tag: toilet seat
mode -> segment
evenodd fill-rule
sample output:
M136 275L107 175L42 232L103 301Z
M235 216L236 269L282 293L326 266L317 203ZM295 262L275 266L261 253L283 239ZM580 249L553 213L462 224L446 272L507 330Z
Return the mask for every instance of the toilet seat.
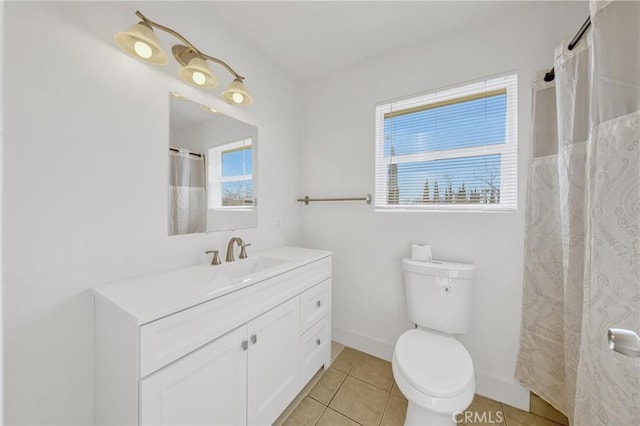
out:
M424 394L439 398L447 398L456 396L475 384L472 359L462 344L453 337L441 335L427 331L414 329L406 332L399 338L395 346L394 359L398 371L409 384Z

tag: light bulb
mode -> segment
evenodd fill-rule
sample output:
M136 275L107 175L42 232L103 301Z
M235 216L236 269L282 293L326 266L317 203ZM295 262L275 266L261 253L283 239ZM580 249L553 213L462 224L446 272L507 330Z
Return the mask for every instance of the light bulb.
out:
M232 99L234 102L239 104L243 102L244 98L244 96L240 93L234 93L233 92Z
M142 58L147 59L151 57L153 52L151 47L146 43L141 41L136 41L134 44L134 49L137 55L141 57Z
M198 85L202 85L205 84L206 80L206 77L202 72L196 71L194 73L193 71L192 78L193 82Z

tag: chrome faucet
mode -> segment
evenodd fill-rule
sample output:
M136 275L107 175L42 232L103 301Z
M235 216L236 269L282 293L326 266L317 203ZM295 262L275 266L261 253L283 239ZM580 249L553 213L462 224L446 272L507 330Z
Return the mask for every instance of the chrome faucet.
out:
M230 238L227 248L226 258L225 261L228 262L234 262L234 244L237 243L241 247L241 251L239 257L241 259L247 258L245 247L252 245L250 244L245 244L241 238L237 237Z

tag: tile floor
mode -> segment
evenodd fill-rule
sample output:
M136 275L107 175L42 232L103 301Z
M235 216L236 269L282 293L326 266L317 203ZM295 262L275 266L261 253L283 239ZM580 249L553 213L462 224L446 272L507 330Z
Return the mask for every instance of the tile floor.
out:
M403 425L407 403L394 381L390 363L346 346L337 356L329 369L318 374L311 383L298 397L277 423L287 426L317 425L322 426L354 426ZM554 419L561 422L552 421L554 413L544 406L544 400L536 401L540 411L547 419L481 396L477 394L466 414L466 425L545 426L557 426L566 422L560 417Z

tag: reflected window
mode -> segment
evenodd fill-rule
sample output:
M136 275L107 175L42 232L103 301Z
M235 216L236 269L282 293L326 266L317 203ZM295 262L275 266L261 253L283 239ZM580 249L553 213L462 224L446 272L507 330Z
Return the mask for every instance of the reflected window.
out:
M251 209L254 203L253 188L253 154L252 137L213 147L208 150L208 208L213 209Z

